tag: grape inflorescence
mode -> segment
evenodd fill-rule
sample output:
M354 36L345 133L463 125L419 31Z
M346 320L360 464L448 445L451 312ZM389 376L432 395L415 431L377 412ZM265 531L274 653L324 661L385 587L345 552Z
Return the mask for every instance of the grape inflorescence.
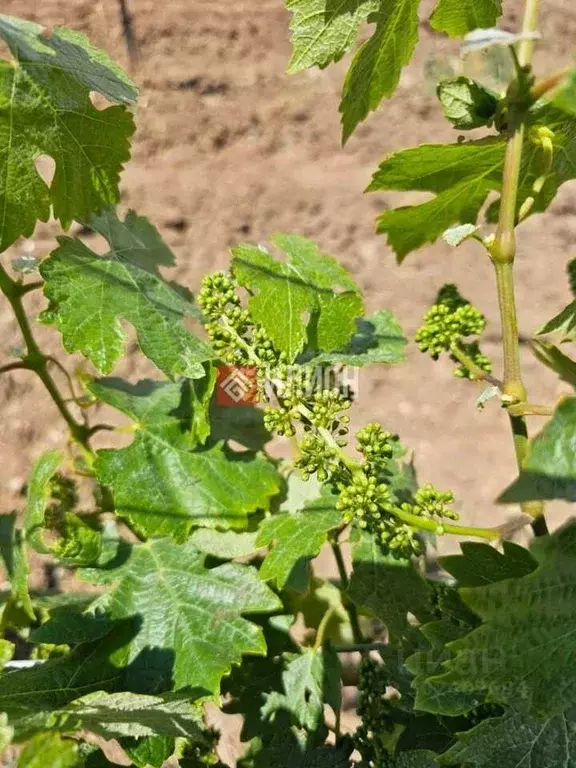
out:
M414 337L421 351L428 354L436 361L443 353L448 353L456 367L454 373L457 377L475 379L477 374L458 359L457 350L463 353L477 368L486 373L490 373L492 368L490 359L482 354L478 341L464 341L470 337L482 335L486 327L486 319L479 310L462 297L455 285L447 283L438 293L435 304L426 313L422 324Z
M451 493L443 493L430 486L424 486L409 498L399 498L390 485L400 450L399 438L376 424L368 424L356 434L359 461L344 453L350 421L347 412L352 404L352 394L335 379L325 386L326 377L318 377L312 365L288 362L285 354L277 350L267 331L252 320L248 311L243 309L236 282L231 274L219 272L204 279L197 301L206 317L206 329L216 350L224 362L250 365L257 368L260 398L265 403L264 424L268 431L283 437L295 437L301 432L295 464L306 480L314 476L322 483L329 483L339 496L337 506L341 510L343 523L352 525L373 535L384 551L402 559L423 553L423 545L419 535L418 520L437 523L437 533L443 533L443 519L458 519L448 506L454 501ZM421 343L437 353L450 349L454 336L480 332L484 327L484 319L449 285L441 293L441 305L431 312L426 334L422 335Z

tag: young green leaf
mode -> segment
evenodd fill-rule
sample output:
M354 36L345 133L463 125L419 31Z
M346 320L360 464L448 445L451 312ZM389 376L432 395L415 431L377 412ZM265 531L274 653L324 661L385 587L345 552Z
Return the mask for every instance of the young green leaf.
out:
M441 757L442 765L457 766L465 765L471 768L492 768L497 765L501 768L517 768L521 766L533 766L538 768L575 765L576 759L576 730L573 711L544 721L532 718L518 712L510 711L500 718L492 718L485 720L470 731L458 734L458 742Z
M242 446L253 451L260 451L273 438L264 425L264 410L251 405L241 405L229 406L219 405L213 402L210 409L209 422L211 428L210 443L222 441L238 443Z
M22 611L24 623L35 620L35 614L29 592L28 583L29 571L24 540L21 529L16 527L16 514L0 515L0 554L6 574L10 582L11 596L9 603L3 609L0 625L4 626L14 615L14 608L17 616Z
M178 545L168 539L155 539L143 545L121 545L116 556L100 568L83 570L83 577L95 583L110 583L114 586L97 601L98 606L107 610L112 619L122 619L137 616L140 622L140 630L116 657L118 664L131 664L126 676L135 684L153 676L157 685L173 686L175 690L195 686L216 694L223 675L230 671L231 666L240 662L243 653L265 654L266 646L261 629L243 618L243 614L268 613L281 607L279 600L262 582L253 568L235 564L228 564L209 570L204 566L204 556L189 543Z
M292 655L282 676L284 690L284 694L274 692L268 695L262 711L264 716L269 718L279 711L287 711L292 715L296 723L312 732L318 729L324 721L324 703L328 704L337 714L340 710L341 704L340 662L334 649L327 647L318 649L307 649L299 655Z
M168 736L157 735L150 737L141 739L129 738L118 739L123 750L130 759L136 768L162 768L166 762L174 752L175 746L175 738Z
M288 261L279 261L261 246L241 245L233 250L232 269L239 283L255 294L249 298L248 304L252 318L264 327L278 349L286 354L291 362L305 346L309 325L313 324L316 345L319 351L332 351L346 344L355 331L355 321L362 315L363 305L359 289L346 270L331 257L322 253L312 241L295 235L277 234L272 239L273 244L288 256ZM310 317L307 322L304 316L307 312Z
M357 52L345 80L340 108L342 114L343 142L347 140L361 121L378 106L382 98L391 96L397 87L403 67L411 60L418 38L418 14L419 0L381 0L379 9L370 20L376 22L376 28L371 38Z
M258 532L245 532L239 533L232 531L219 531L205 528L201 528L194 531L188 540L200 551L219 559L226 560L248 557L258 551L259 547L256 543Z
M534 339L529 346L535 356L540 362L551 370L558 374L561 380L567 383L576 390L576 362L566 355L556 346L549 342L541 342Z
M430 19L433 28L438 31L445 32L452 37L458 37L479 28L484 29L494 27L499 17L502 13L502 0L440 0Z
M37 733L25 746L18 759L17 768L80 768L81 762L78 752L78 745L75 740L63 737L56 733Z
M439 564L458 581L458 587L471 587L482 586L511 578L518 578L528 574L535 570L538 565L528 550L512 542L503 541L503 554L490 545L476 542L463 542L461 546L462 554L445 556L439 559Z
M355 43L360 27L367 19L370 13L378 9L378 0L342 0L335 4L332 0L286 0L286 7L293 15L290 25L293 50L288 72L295 73L303 69L314 66L324 68L331 63L339 60Z
M348 596L360 610L367 611L385 623L393 640L400 640L409 631L408 611L422 621L430 620L433 616L431 602L431 589L409 561L404 561L384 556L375 538L364 533L353 546L353 567Z
M356 320L356 332L342 349L332 352L324 353L312 359L312 364L341 364L356 367L374 364L393 364L402 362L405 358L405 347L408 341L403 335L401 328L393 314L387 310L380 310L369 318Z
M43 27L34 23L7 16L0 16L0 36L9 46L16 59L14 64L4 61L0 62L0 100L3 106L0 124L0 142L2 158L0 164L1 210L0 249L4 250L20 236L31 236L37 220L48 221L51 209L66 230L74 219L88 219L92 213L117 202L119 173L129 157L129 141L135 129L132 115L120 104L100 111L91 104L90 91L99 92L110 101L125 104L135 100L138 92L130 79L102 52L90 45L83 34L57 27L47 36ZM35 162L40 155L49 155L55 162L55 175L49 187L36 170Z
M494 119L497 110L499 99L498 95L484 86L467 77L462 76L454 79L442 81L438 87L438 97L442 105L445 117L459 130L471 130L478 127L490 125Z
M247 516L258 509L268 509L271 498L280 491L280 478L273 464L265 458L249 452L235 453L218 443L207 449L197 449L194 433L190 431L191 418L189 389L192 384L185 380L179 383L144 381L132 386L118 379L102 379L91 383L90 389L99 399L129 415L136 422L135 439L128 447L119 449L103 449L98 451L95 469L99 481L111 489L117 513L126 518L145 536L169 535L178 540L185 539L193 525L225 529L246 527Z
M215 357L209 345L196 337L184 327L183 322L188 315L200 315L189 300L164 280L158 271L159 266L173 265L173 255L161 240L157 230L145 219L130 211L122 222L111 209L91 219L90 227L108 239L110 251L102 257L78 240L64 237L59 238L60 245L42 264L40 272L46 282L44 291L51 304L42 316L43 321L56 325L62 334L64 345L68 352L80 351L101 373L110 373L121 357L128 337L120 321L127 321L135 328L140 349L169 377L202 378L205 374L203 363Z
M464 588L459 592L467 606L482 619L483 624L449 646L453 656L445 665L445 673L428 678L428 711L439 711L434 705L434 691L440 701L446 689L476 695L479 702L483 699L511 706L531 716L544 719L554 717L573 706L576 684L576 656L572 629L576 623L573 595L576 588L576 523L572 522L545 539L536 539L531 551L540 566L534 572L516 579L507 579L484 587ZM464 710L461 706L441 709L444 714L456 715Z
M519 478L503 492L498 501L504 503L512 503L540 499L563 499L569 501L576 501L576 398L566 398L560 402L551 419L539 434L531 441L527 457L523 464Z
M425 145L397 153L384 161L374 176L368 191L393 190L415 190L435 192L436 197L430 201L416 205L397 208L385 212L378 218L378 232L387 234L389 243L401 262L407 254L428 242L434 242L449 228L458 223L475 223L480 209L490 191L500 188L505 148L505 140L500 138L488 138L449 145Z
M301 592L307 592L309 580L309 562L318 555L322 546L326 541L328 532L342 524L342 517L335 505L336 497L325 495L312 502L307 502L301 511L275 515L266 519L261 523L256 541L257 546L271 546L271 550L267 555L260 570L261 579L274 581L279 589L289 588Z
M130 620L116 623L112 632L94 642L81 644L69 654L28 668L12 670L0 676L0 708L15 722L22 717L47 714L65 707L72 701L93 691L116 691L125 684L125 671L112 658L121 653L137 630L133 616Z
M560 88L555 94L553 100L554 106L576 117L576 69L573 69L564 81Z
M127 692L109 693L98 691L77 699L55 714L68 715L76 724L78 728L85 729L106 739L125 737L142 738L158 735L192 738L196 737L202 732L203 724L200 709L192 704L198 696L185 697L168 694L160 696L152 696Z
M545 335L551 333L558 333L559 337L561 341L572 341L576 340L576 300L568 305L559 313L537 330L537 335Z
M465 713L476 708L479 702L477 695L474 691L463 691L454 686L446 685L441 688L435 685L435 676L443 673L443 667L453 656L450 644L467 634L476 625L449 615L444 615L439 619L420 626L420 633L428 642L428 647L413 653L406 661L405 666L414 676L412 683L415 695L414 708L418 711L441 713L456 711Z
M427 243L434 242L449 228L457 224L475 223L489 193L501 189L506 138L501 136L447 145L425 145L397 153L386 159L375 174L367 191L397 190L402 191L416 190L431 192L436 195L432 200L416 205L400 207L386 211L378 218L378 232L386 234L390 245L401 262L407 254ZM554 155L551 171L533 210L542 211L549 205L561 184L576 176L576 120L548 106L534 110L530 117L530 129L545 125L554 132ZM534 182L541 174L542 157L540 148L528 138L525 143L520 177L519 204L531 195Z
M76 514L66 511L62 512L56 511L51 521L47 521L47 512L52 493L52 482L63 460L63 456L60 452L52 450L44 453L36 463L29 484L24 529L26 539L36 551L42 554L51 554L64 564L73 565L88 565L97 560L101 549L101 534L89 526ZM56 540L48 541L44 535L49 531L57 536Z

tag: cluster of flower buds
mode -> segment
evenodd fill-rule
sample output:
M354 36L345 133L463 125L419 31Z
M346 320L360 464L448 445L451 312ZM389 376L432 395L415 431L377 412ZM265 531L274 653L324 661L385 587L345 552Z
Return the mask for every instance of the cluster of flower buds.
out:
M225 273L217 273L204 279L198 300L207 321L207 330L218 353L228 362L255 365L258 370L261 399L269 404L264 410L264 424L268 431L281 436L294 437L299 424L305 435L299 443L299 455L295 462L305 479L315 476L322 483L330 483L339 494L338 506L344 522L373 534L385 551L399 558L407 558L423 552L417 527L406 521L406 515L436 521L440 532L443 519L455 519L456 515L447 506L453 502L452 494L439 492L431 486L421 487L410 502L398 500L389 485L393 466L401 451L398 438L377 424L369 424L357 433L357 447L364 460L360 463L346 457L341 450L346 446L350 419L346 413L352 403L350 393L330 380L330 387L316 379L314 369L304 364L289 364L285 355L279 352L265 329L253 322L248 311L243 309L233 276ZM482 315L459 295L454 286L446 286L440 293L436 304L427 315L425 327L419 332L419 344L435 356L450 349L464 337L481 332L486 324Z
M487 373L491 371L491 361L482 354L477 342L465 342L468 337L480 335L485 330L486 320L481 312L460 295L455 285L447 284L439 291L435 304L426 312L423 324L416 333L415 339L421 351L429 354L436 361L442 353L448 353L456 364L455 375L464 378L474 378L474 374L455 356L454 350L458 349L463 353L479 368Z

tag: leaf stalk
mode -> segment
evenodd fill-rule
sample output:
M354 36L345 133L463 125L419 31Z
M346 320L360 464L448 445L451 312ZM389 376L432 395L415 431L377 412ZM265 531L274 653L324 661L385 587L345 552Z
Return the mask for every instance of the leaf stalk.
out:
M26 347L27 353L22 360L4 367L4 370L19 368L33 371L41 380L61 415L67 424L74 441L79 444L84 451L90 452L88 441L90 434L89 429L74 418L61 394L55 381L48 370L48 364L52 359L42 352L35 339L21 298L31 290L28 285L24 285L12 279L0 264L0 289L10 304L20 329Z

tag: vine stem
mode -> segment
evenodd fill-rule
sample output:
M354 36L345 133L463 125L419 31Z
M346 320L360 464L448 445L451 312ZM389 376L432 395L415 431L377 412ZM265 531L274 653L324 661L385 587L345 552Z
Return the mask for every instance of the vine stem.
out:
M511 133L506 150L499 220L494 242L490 248L490 255L495 268L496 280L501 320L504 363L503 393L513 403L526 403L527 396L521 373L518 328L514 281L514 264L517 248L515 231L517 219L518 195L525 129L523 115L511 114ZM528 433L524 416L509 414L518 468L521 469L527 454L528 444ZM526 0L522 33L528 36L537 31L540 0ZM533 39L525 39L520 44L517 58L521 68L530 67L534 45ZM522 510L534 518L540 518L545 511L542 501L523 503ZM538 523L538 531L542 532L542 523Z
M324 637L329 623L331 619L335 613L335 606L330 606L325 613L318 627L314 644L313 649L314 651L318 651L322 647L324 643Z
M27 352L21 361L4 367L4 370L20 368L33 371L41 380L63 418L67 424L73 439L84 451L90 453L88 442L89 438L89 429L74 418L61 394L55 381L48 370L48 364L52 358L43 354L35 339L21 298L31 289L12 279L0 264L0 289L10 303L24 340Z
M450 348L450 353L466 368L471 372L477 381L486 381L502 390L503 383L501 381L479 367L462 349L458 344L452 344Z
M332 551L335 559L340 579L342 593L347 592L349 585L349 578L344 559L343 553L340 544L336 541L331 544ZM349 618L353 636L356 644L362 644L364 640L363 634L360 625L356 607L353 603L346 601L346 608Z

